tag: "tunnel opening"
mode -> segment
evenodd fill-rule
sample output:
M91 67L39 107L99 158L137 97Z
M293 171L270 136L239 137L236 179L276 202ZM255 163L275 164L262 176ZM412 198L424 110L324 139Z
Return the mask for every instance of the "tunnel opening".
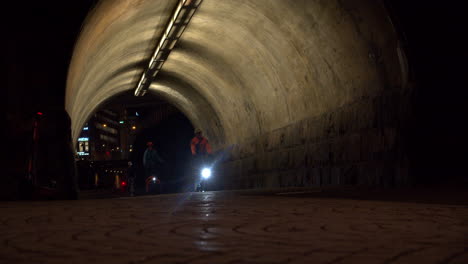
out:
M145 185L145 174L142 161L144 157L144 153L147 148L147 142L152 142L154 148L162 158L163 162L158 169L157 175L161 182L161 191L165 193L182 192L187 191L187 187L189 179L191 155L190 148L190 141L193 136L193 126L185 115L180 112L176 112L166 119L159 123L145 128L138 133L133 143L134 149L129 158L136 166L137 170L137 188L139 193L143 193Z
M78 175L78 185L81 190L106 189L118 193L128 194L129 171L133 171L135 178L135 194L143 194L147 192L145 184L146 177L143 162L143 156L147 147L147 142L151 141L154 147L163 161L157 167L157 177L161 182L159 192L178 192L184 190L186 172L190 162L190 141L193 136L193 126L190 120L176 107L154 93L150 93L144 97L134 97L130 90L116 95L108 99L95 110L84 124L77 138L75 146L76 160ZM151 190L152 194L156 190Z

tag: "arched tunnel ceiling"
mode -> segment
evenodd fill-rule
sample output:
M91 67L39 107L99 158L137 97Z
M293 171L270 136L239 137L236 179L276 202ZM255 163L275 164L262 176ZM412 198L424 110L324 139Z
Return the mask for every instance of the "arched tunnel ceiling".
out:
M397 38L381 1L367 0L360 1L266 0L204 0L201 4L184 33L151 86L150 90L162 96L186 114L195 126L202 127L217 148L251 138L309 117L317 116L364 96L372 95L386 88L400 86L401 79L397 50ZM93 111L105 100L121 92L134 89L169 18L178 1L172 0L106 0L100 2L87 18L75 49L68 76L66 106L73 123L73 133L75 140L78 135L80 128Z

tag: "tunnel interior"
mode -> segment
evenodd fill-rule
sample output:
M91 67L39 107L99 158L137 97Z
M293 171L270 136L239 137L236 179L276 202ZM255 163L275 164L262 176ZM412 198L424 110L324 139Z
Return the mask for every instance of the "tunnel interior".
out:
M223 153L219 170L225 181L223 188L251 188L345 184L373 186L404 186L431 181L435 184L466 177L465 155L467 127L464 121L466 105L465 42L461 40L465 16L456 4L418 3L399 0L355 1L288 1L284 0L188 1L200 5L157 76L151 80L150 90L176 107L197 127L203 128L217 153ZM74 146L85 123L103 102L123 92L133 93L178 1L164 0L84 0L71 3L40 2L26 5L19 2L8 6L5 60L7 67L6 96L2 96L6 113L6 170L2 182L6 186L2 197L15 197L23 182L33 182L34 173L42 185L72 174L73 151L67 146Z
M414 184L407 144L412 114L411 101L414 90L414 83L410 76L405 48L383 1L276 1L272 4L265 0L224 1L205 0L195 2L199 5L191 20L158 74L151 82L149 90L178 108L193 126L204 130L216 153L223 154L218 171L223 178L218 187L222 189L317 186L330 185L404 186ZM100 1L88 15L75 48L67 79L66 108L71 117L73 138L77 139L79 129L96 107L115 94L134 91L178 1L157 1L109 1Z

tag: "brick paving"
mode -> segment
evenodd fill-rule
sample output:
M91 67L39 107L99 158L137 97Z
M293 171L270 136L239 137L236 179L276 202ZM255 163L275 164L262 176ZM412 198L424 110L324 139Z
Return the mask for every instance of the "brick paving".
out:
M293 197L258 195L253 196L222 192L207 192L124 198L68 201L0 202L0 263L139 263L255 263L437 263L468 264L468 207L463 205L412 203L308 197Z

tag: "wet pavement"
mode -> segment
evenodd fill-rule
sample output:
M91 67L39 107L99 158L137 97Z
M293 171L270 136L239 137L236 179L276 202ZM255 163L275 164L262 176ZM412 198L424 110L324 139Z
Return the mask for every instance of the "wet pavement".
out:
M0 263L219 263L439 263L468 264L468 206L464 205L415 202L362 200L316 197L312 195L242 195L231 192L209 192L71 201L0 202L0 240Z

